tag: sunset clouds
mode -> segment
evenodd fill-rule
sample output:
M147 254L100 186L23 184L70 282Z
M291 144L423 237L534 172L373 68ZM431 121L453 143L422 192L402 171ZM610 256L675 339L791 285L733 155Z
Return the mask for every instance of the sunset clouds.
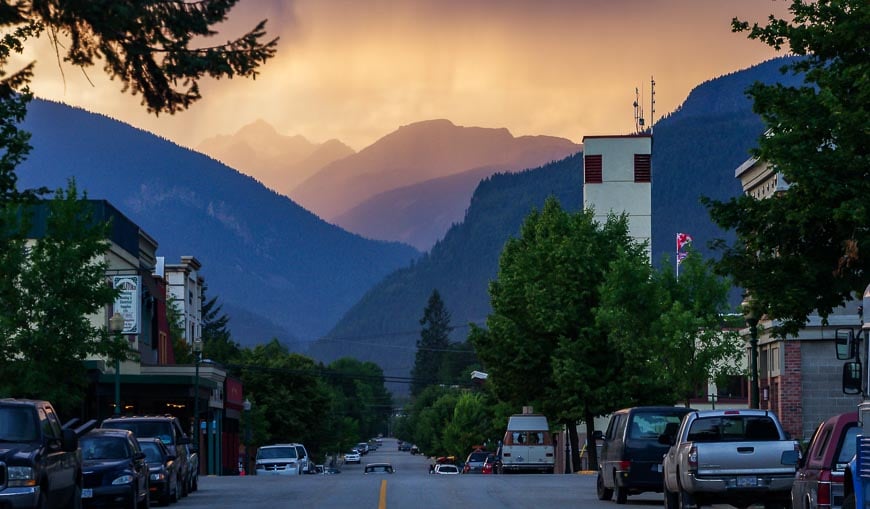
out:
M267 17L269 34L281 37L277 58L267 63L258 79L210 81L202 84L204 99L185 113L157 118L147 115L137 99L120 93L120 84L105 79L98 68L86 71L93 87L81 71L65 66L61 75L51 45L42 40L29 56L39 60L33 89L37 95L100 112L192 147L215 134L228 134L257 119L263 119L283 134L300 134L318 143L336 137L358 150L402 125L431 118L447 118L459 125L509 128L514 135L547 134L579 141L584 135L626 132L633 128L632 105L635 87L642 87L647 108L650 75L657 81L657 117L676 108L696 84L777 56L769 47L730 31L731 17L761 22L771 13L785 18L787 3L782 0L670 0L241 0L217 40L222 42Z

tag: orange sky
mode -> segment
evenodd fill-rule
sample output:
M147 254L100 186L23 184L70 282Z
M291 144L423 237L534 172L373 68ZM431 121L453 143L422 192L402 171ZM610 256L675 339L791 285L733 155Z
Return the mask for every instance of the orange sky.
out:
M34 44L26 56L38 60L33 89L37 96L54 99L107 115L161 135L183 145L194 146L207 137L230 132L261 118L286 135L300 134L317 143L336 137L358 150L403 124L444 117L462 126L507 127L514 135L541 134L560 136L579 142L584 135L627 132L633 128L634 89L640 86L649 116L649 79L656 77L656 117L669 113L684 100L691 89L702 82L777 56L769 47L730 31L731 17L761 22L771 13L787 18L787 0L240 0L218 42L267 17L269 33L281 36L277 58L269 62L255 81L240 79L202 82L203 99L185 113L156 117L146 114L138 99L120 92L120 83L105 79L100 66L86 71L92 85L80 70L68 67L59 70L52 47L44 40Z

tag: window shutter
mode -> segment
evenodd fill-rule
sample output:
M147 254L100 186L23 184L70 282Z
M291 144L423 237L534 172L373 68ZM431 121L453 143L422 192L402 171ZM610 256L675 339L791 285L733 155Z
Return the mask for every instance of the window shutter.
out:
M634 154L634 181L637 183L647 183L651 182L651 158L650 154Z
M584 155L584 165L585 183L589 184L602 183L602 155Z

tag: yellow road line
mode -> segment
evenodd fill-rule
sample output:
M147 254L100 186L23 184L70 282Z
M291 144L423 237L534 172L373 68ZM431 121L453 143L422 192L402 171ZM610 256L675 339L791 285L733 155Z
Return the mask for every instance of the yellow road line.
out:
M384 478L382 481L381 479L379 502L378 509L386 509L386 492L387 482Z

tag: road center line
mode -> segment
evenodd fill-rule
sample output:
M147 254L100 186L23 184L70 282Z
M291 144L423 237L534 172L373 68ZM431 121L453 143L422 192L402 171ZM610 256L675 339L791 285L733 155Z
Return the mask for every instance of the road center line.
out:
M384 478L382 481L381 479L379 502L378 509L386 509L386 492L387 482Z

